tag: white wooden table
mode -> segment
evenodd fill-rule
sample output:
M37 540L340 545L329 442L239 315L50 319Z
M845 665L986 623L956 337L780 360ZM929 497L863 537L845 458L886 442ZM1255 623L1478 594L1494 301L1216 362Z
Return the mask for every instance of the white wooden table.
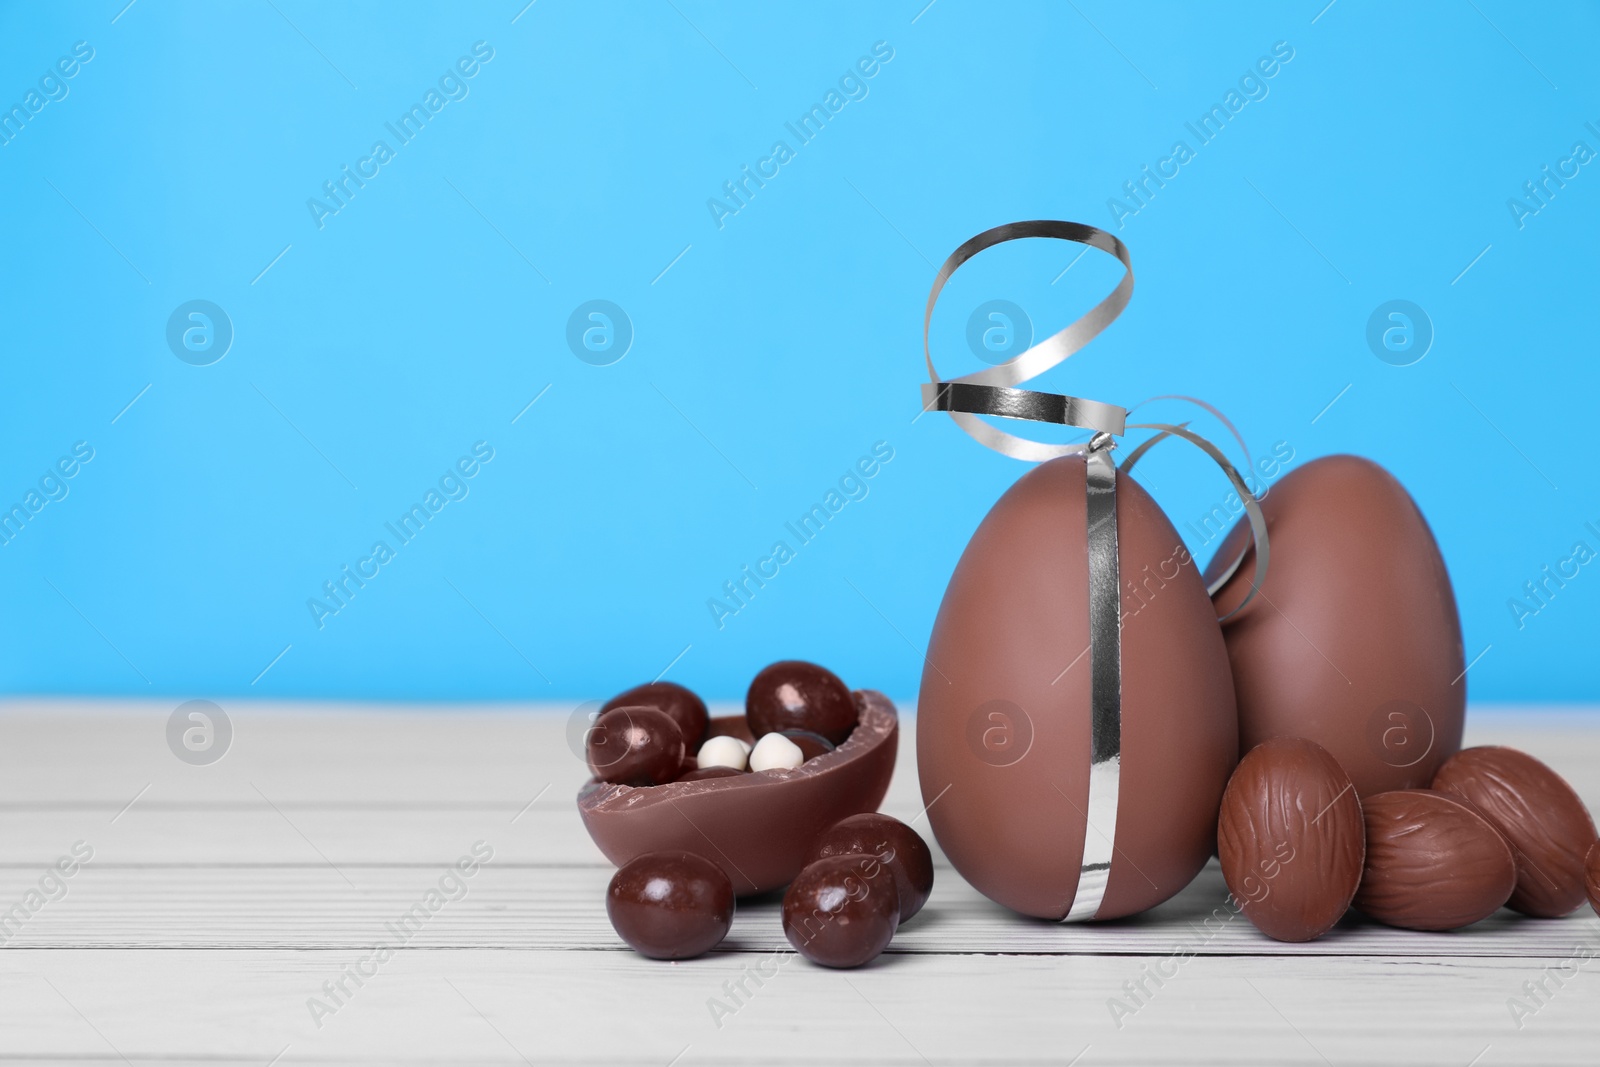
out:
M1322 941L1291 947L1262 938L1241 918L1204 924L1226 894L1214 865L1176 900L1137 921L1065 927L1021 919L983 900L941 860L933 898L876 963L854 972L824 971L786 953L775 898L742 905L723 948L703 959L666 965L625 949L606 922L602 897L611 869L583 832L572 799L586 772L565 741L567 708L429 708L233 705L231 749L209 767L181 763L166 746L166 723L174 704L0 703L0 986L0 1063L582 1063L586 1064L931 1063L1441 1064L1449 1067L1600 1062L1600 961L1600 921L1588 908L1563 921L1533 921L1502 913L1465 933L1409 934L1351 919ZM1478 712L1469 717L1469 743L1514 743L1554 765L1600 812L1600 715ZM910 821L920 813L910 718L904 722L900 768L883 810ZM399 950L380 963L371 953L412 905L438 903ZM447 868L479 843L493 858L430 902ZM81 841L93 857L58 882L48 872ZM1110 1000L1139 1009L1116 1021ZM714 1020L712 998L738 1010ZM1512 997L1535 1010L1514 1020ZM1141 977L1150 997L1127 994ZM749 997L727 992L742 978Z

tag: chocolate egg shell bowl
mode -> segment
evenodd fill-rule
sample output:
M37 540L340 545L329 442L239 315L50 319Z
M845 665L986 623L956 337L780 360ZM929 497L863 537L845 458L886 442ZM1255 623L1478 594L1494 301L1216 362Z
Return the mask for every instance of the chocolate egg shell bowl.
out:
M639 787L590 780L580 789L577 800L584 827L605 856L620 867L641 854L675 848L701 855L723 867L739 896L765 892L787 885L802 869L816 835L847 816L877 810L888 789L897 756L899 718L894 704L875 690L856 690L852 694L859 712L859 724L835 750L810 758L798 767ZM709 733L750 738L744 716L712 718Z

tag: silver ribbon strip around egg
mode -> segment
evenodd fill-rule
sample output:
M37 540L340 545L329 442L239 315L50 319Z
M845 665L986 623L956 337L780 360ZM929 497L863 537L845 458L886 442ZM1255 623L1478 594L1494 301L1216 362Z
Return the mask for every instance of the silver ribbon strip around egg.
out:
M966 241L941 265L928 297L924 323L924 352L930 382L922 385L923 410L946 411L963 430L987 448L1022 461L1037 462L1080 453L1085 457L1091 689L1091 734L1088 806L1078 885L1064 922L1096 918L1108 885L1113 855L1120 788L1122 711L1120 570L1116 510L1116 468L1109 455L1127 429L1154 429L1158 434L1139 445L1123 464L1124 473L1153 445L1172 435L1200 447L1226 473L1247 512L1258 559L1249 594L1226 618L1238 613L1258 592L1268 564L1267 530L1258 503L1241 476L1217 447L1182 425L1158 423L1127 424L1128 409L1088 399L1016 388L1077 353L1117 318L1131 297L1134 280L1129 252L1118 238L1094 227L1065 221L1033 220L994 227ZM932 359L929 337L934 306L947 281L960 266L987 248L1021 238L1053 238L1080 243L1111 254L1124 265L1125 274L1115 289L1075 322L1003 364L949 380L941 380ZM1057 424L1091 431L1088 442L1055 445L1013 435L977 418L982 415ZM1244 561L1248 546L1207 590L1213 597ZM1221 413L1200 401L1193 401L1220 417Z

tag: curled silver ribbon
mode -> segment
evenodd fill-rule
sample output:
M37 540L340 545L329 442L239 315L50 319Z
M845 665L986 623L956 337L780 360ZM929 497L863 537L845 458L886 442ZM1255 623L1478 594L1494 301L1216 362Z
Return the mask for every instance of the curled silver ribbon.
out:
M1214 597L1239 569L1253 544L1257 552L1257 563L1249 590L1239 604L1226 614L1219 617L1219 623L1227 621L1237 615L1254 599L1264 579L1269 561L1269 542L1265 519L1258 502L1237 470L1214 444L1189 430L1186 425L1149 423L1131 424L1130 428L1159 430L1158 434L1141 443L1122 463L1121 470L1128 473L1145 452L1169 436L1178 437L1202 449L1226 474L1245 507L1252 534L1252 542L1243 547L1230 564L1207 587L1208 595Z
M1133 293L1133 275L1128 250L1119 239L1094 227L1068 222L1037 220L1000 225L971 238L948 257L935 278L925 310L924 351L930 382L922 387L924 410L946 410L960 427L982 445L1019 460L1037 462L1085 451L1087 444L1047 444L1009 434L975 417L982 414L1065 425L1120 436L1125 432L1126 408L1071 396L1016 389L1018 385L1048 371L1085 346L1120 314ZM1117 257L1127 271L1115 289L1075 322L1003 364L947 381L940 379L930 354L929 335L934 307L943 288L954 271L982 250L1008 241L1032 237L1063 239L1096 247Z
M1228 476L1248 512L1258 559L1249 594L1226 618L1232 617L1254 597L1265 577L1268 559L1266 526L1256 498L1219 448L1184 426L1163 423L1127 424L1129 409L1084 398L1015 388L1061 363L1089 343L1119 315L1131 297L1134 279L1127 247L1114 236L1089 225L1037 219L995 227L968 240L947 258L934 280L924 315L924 352L930 382L922 386L923 409L947 411L958 426L985 447L1022 461L1039 462L1077 453L1085 456L1091 680L1089 797L1078 884L1063 921L1095 919L1104 899L1115 849L1115 829L1119 803L1122 710L1120 573L1116 512L1116 467L1109 458L1115 439L1131 428L1157 430L1157 435L1139 445L1121 466L1125 474L1156 442L1173 435L1201 448ZM1003 364L950 380L941 380L932 359L929 336L935 304L951 274L979 252L1007 241L1033 237L1061 239L1091 246L1115 256L1127 270L1115 289L1075 322ZM1087 443L1051 444L1013 435L979 419L978 415L1051 423L1093 431ZM1207 591L1213 596L1243 562L1244 552ZM1193 401L1218 416L1244 449L1243 438L1221 412L1202 401Z

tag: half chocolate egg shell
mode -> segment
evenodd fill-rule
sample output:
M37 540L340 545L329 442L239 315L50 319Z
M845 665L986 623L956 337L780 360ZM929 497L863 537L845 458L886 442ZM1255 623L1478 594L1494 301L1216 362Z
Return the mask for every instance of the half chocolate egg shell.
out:
M858 690L852 693L860 711L859 723L849 737L833 751L809 759L798 768L755 772L735 776L635 788L590 780L581 788L576 801L586 830L607 859L620 866L645 853L677 849L701 855L723 867L739 896L765 892L787 885L800 872L816 835L845 817L877 810L885 795L896 763L899 719L894 704L875 690ZM708 735L749 736L742 715L711 719Z

